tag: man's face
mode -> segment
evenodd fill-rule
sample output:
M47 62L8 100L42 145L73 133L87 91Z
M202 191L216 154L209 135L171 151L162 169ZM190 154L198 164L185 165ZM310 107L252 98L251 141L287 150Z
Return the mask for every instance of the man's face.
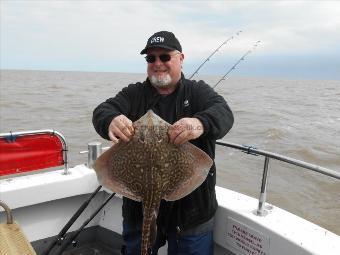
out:
M175 86L181 77L181 68L184 57L184 55L177 51L171 51L166 49L160 48L151 48L147 50L147 55L151 55L155 56L155 62L147 64L147 73L150 80L153 85L160 88L164 88L171 87ZM158 57L164 54L170 55L170 60L165 62L161 62L163 61Z

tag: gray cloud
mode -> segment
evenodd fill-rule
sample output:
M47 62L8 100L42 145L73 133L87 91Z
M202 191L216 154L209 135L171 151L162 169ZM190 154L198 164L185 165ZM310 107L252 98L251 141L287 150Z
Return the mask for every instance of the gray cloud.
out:
M333 1L203 1L148 2L84 1L1 1L1 53L1 65L5 67L10 65L24 68L23 63L35 61L37 65L55 61L60 63L69 61L73 62L76 69L77 61L83 65L84 61L97 62L99 67L104 63L109 63L111 70L128 71L131 62L142 63L142 59L138 54L149 36L154 32L160 30L169 30L174 32L181 41L184 50L186 54L186 60L190 62L197 62L202 60L210 54L219 44L239 30L243 30L242 36L236 38L219 53L238 56L250 48L256 40L261 40L262 44L257 51L256 55L265 54L286 55L301 54L312 55L316 53L332 54L336 51L340 52L339 46L340 36L336 29L340 27L340 3ZM138 71L144 71L143 65Z

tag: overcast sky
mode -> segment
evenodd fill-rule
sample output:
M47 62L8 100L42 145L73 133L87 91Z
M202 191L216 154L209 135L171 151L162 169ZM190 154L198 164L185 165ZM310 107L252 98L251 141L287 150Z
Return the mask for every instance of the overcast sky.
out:
M160 30L173 31L180 41L185 55L184 72L189 75L223 42L232 36L234 37L200 70L201 74L223 75L245 53L252 48L256 41L261 41L257 48L242 61L231 75L246 76L268 76L282 78L305 79L340 79L340 1L108 1L97 1L73 0L67 1L53 0L45 1L29 0L23 1L1 0L1 35L0 39L1 61L1 69L65 70L143 73L146 69L145 61L139 52L144 47L149 36ZM239 36L235 36L239 30L243 30Z

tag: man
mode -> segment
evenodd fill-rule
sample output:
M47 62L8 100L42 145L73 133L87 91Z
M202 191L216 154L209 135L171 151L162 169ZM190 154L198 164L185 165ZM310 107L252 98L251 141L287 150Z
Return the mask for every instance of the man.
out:
M218 95L213 89L202 81L197 82L185 79L181 71L184 56L181 45L173 33L166 31L160 31L151 36L141 54L146 54L147 68L147 79L142 83L131 84L112 98L108 99L96 108L93 115L93 123L96 130L103 138L111 140L114 144L121 140L125 142L129 141L134 133L132 123L141 117L150 109L172 125L168 133L171 143L179 145L189 141L203 150L214 160L216 139L222 138L232 127L234 119L231 111L222 96ZM208 176L201 186L187 196L177 201L172 202L162 201L160 207L157 222L157 239L152 250L152 254L156 254L159 247L165 243L165 237L168 241L168 255L188 255L192 254L199 255L213 255L213 221L215 212L217 208L217 202L215 193L216 175L215 163L212 165ZM125 254L135 255L140 253L142 214L142 207L140 203L123 197L123 237L126 244Z

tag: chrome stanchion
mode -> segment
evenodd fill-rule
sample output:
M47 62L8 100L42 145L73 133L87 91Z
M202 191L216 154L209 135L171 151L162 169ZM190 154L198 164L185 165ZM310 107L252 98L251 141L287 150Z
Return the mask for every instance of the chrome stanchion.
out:
M89 143L88 144L88 159L87 166L91 169L95 161L102 153L102 143L98 142L91 142Z
M269 158L267 155L265 158L263 174L261 188L261 192L260 194L258 208L256 212L256 215L260 216L264 216L268 213L264 208L266 201L266 194L267 180L268 170Z
M104 151L110 148L111 147L102 147L102 143L98 142L91 142L89 143L88 144L88 150L86 151L82 151L78 153L83 154L88 154L88 161L86 165L90 168L92 168L93 165L96 160L102 153Z

